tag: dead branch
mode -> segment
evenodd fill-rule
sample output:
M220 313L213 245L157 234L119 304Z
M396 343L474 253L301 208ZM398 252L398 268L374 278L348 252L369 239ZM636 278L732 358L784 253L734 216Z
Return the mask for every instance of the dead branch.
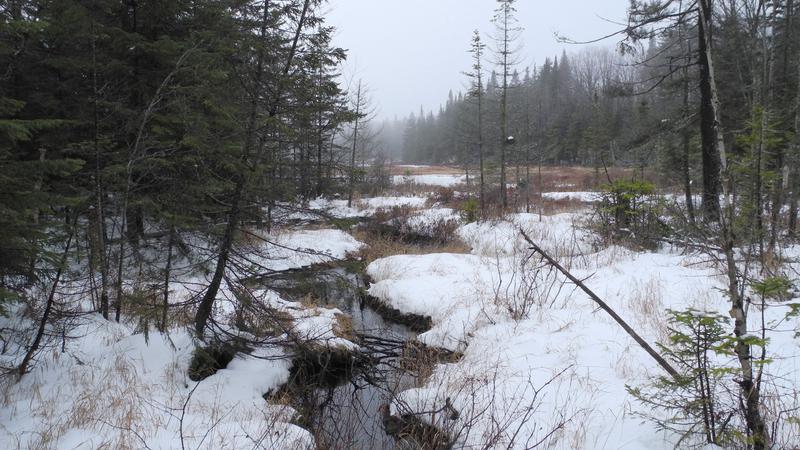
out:
M678 379L680 375L673 367L640 336L606 303L601 299L580 280L573 275L531 240L522 228L520 228L521 235L530 246L530 250L540 254L547 262L558 270L566 277L577 286L581 288L598 306L609 314L626 332L630 336L663 368L674 378Z

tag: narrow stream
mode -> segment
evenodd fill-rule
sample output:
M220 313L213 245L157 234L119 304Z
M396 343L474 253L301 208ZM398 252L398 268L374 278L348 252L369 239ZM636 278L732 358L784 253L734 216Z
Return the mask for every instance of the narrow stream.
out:
M401 356L397 354L405 341L412 339L417 335L405 326L389 322L373 309L363 303L360 292L364 285L360 274L347 267L317 268L275 274L263 279L264 284L280 293L287 299L298 301L311 294L318 305L338 308L352 318L353 331L370 345L369 363L357 365L346 377L313 381L299 377L291 381L286 388L290 394L292 404L303 416L301 424L312 431L320 448L343 449L381 449L404 448L393 438L385 433L380 406L388 404L395 393L414 386L416 377L402 368Z

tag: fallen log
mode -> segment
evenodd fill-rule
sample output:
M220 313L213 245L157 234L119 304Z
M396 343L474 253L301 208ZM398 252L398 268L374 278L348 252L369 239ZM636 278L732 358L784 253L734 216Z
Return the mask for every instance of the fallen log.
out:
M553 258L531 240L524 230L520 228L521 233L526 242L530 245L529 249L541 255L550 265L558 270L567 278L587 294L597 305L611 316L626 332L630 336L663 368L674 378L677 379L681 376L676 369L675 369L632 328L606 303L601 299L579 279L573 275Z

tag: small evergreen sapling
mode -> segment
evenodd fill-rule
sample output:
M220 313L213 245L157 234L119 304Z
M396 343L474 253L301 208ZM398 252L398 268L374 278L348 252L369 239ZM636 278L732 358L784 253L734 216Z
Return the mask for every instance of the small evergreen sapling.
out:
M629 393L643 404L663 412L665 414L639 413L643 418L655 422L658 428L677 432L683 437L675 446L682 448L686 445L710 443L720 445L730 442L733 434L728 424L738 408L735 396L728 396L720 387L722 378L736 371L720 364L718 356L733 356L733 339L725 330L730 319L715 312L688 309L683 311L668 310L669 341L658 345L665 356L682 374L677 378L662 376L653 379L644 387L627 387Z

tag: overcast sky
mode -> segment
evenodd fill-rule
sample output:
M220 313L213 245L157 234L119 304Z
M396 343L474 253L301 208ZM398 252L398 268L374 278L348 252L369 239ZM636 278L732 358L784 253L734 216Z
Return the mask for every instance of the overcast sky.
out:
M488 34L494 31L490 21L496 6L496 0L330 0L327 22L338 28L334 44L349 50L345 74L363 79L369 86L380 117L405 116L412 111L436 109L445 101L449 89L462 90L466 82L463 73L471 67L468 50L473 29L478 28L489 46ZM516 5L519 22L523 28L520 72L525 65L540 64L546 57L560 54L562 50L578 50L576 46L557 43L554 36L555 32L579 40L592 39L609 33L620 27L606 21L624 22L628 0L519 0ZM614 45L611 40L604 45Z

